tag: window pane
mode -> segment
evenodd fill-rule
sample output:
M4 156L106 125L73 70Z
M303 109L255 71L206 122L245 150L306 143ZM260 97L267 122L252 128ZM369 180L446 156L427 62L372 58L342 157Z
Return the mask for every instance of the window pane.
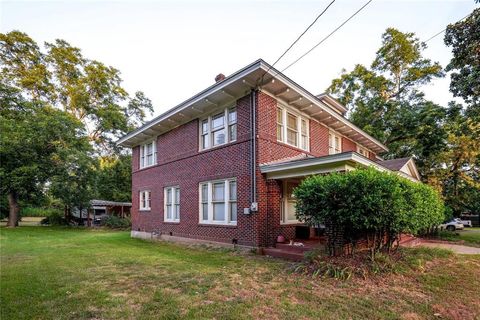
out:
M302 144L301 148L306 150L307 148L307 136L303 135L302 136Z
M277 125L277 140L282 141L283 141L283 126L278 124Z
M230 110L229 111L229 121L230 125L232 123L236 123L237 121L237 112L235 108Z
M230 204L230 221L237 221L237 203L235 202L231 203Z
M219 128L224 126L224 120L225 116L224 113L222 113L217 115L212 118L212 129L214 129Z
M338 152L340 152L340 141L339 137L335 136L335 150Z
M205 202L203 205L202 203L202 219L204 220L208 220L208 206Z
M225 197L224 196L224 186L225 186L223 182L219 183L214 183L213 186L213 201L224 201Z
M203 202L207 202L208 200L208 185L206 184L202 184L201 187L201 201Z
M229 128L229 140L231 141L235 141L237 138L237 126L235 123L234 125L230 125Z
M208 120L206 119L207 120L203 120L202 123L202 133L204 134L208 133Z
M180 190L179 188L175 188L175 204L179 204L180 196Z
M293 129L293 130L297 130L297 117L291 114L288 114L287 119L287 127Z
M223 203L214 203L213 206L213 220L218 221L224 221L225 219L225 204Z
M306 121L302 119L301 122L301 131L303 135L307 135L307 125Z
M172 190L173 189L169 188L167 190L166 199L167 197L166 202L167 204L171 204L172 202Z
M180 207L179 205L175 205L175 214L174 219L177 220L179 219L179 213Z
M283 123L283 110L281 108L277 108L277 123Z
M224 144L225 142L225 129L223 129L213 132L213 145L217 145Z
M229 184L229 194L230 192L229 199L232 200L236 200L237 198L237 192L236 181L230 181Z
M171 205L167 205L167 219L172 219L172 207Z
M287 141L288 143L296 146L297 144L297 132L290 130L292 129L287 129Z
M146 145L147 149L147 155L149 155L153 153L153 150L152 143L150 143Z
M209 147L209 143L208 136L207 134L203 135L202 136L202 149L208 148Z

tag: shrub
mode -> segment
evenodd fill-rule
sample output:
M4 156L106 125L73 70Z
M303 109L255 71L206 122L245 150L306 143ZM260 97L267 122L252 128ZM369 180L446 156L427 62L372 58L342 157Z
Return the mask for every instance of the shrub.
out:
M65 219L64 215L61 211L55 210L50 213L50 215L41 220L41 224L45 225L64 226L69 225L69 220Z
M330 236L327 245L327 249L332 256L343 252L343 243L350 243L354 249L359 239L367 239L367 248L371 249L373 260L376 253L383 248L390 249L401 233L407 233L416 234L442 222L444 213L443 204L438 195L430 186L413 182L392 173L381 172L371 168L340 173L312 176L306 179L293 192L297 200L296 207L297 218L311 225L326 224ZM335 241L331 238L343 238L343 242Z
M117 216L111 215L103 219L101 224L106 227L114 229L127 229L131 227L131 220L128 218L122 218Z
M58 215L56 216L63 214L60 209L52 208L31 207L26 207L21 209L20 215L23 217L47 217L53 215Z

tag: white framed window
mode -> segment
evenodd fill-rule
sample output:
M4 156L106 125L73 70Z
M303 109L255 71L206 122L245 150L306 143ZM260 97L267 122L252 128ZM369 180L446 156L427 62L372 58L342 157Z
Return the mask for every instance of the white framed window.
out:
M200 183L199 188L199 222L207 224L236 225L238 212L237 207L237 184L236 179L228 179L224 180L220 180L204 182Z
M142 145L140 145L140 168L143 168L155 165L156 164L157 154L156 145L155 140Z
M331 155L333 154L337 154L342 152L342 143L341 136L331 131L329 133L329 154Z
M295 147L308 151L309 149L309 120L305 117L303 117L294 111L288 108L279 105L277 106L276 119L276 129L277 141L282 142Z
M360 147L362 146L357 145L357 153L361 154L363 156L368 158L369 156L369 152L366 148Z
M295 208L296 200L293 194L293 190L300 184L296 181L284 181L283 190L284 190L283 195L283 200L281 220L281 224L295 224L300 223L296 217L296 212Z
M180 188L177 186L174 187L168 187L164 188L164 221L175 222L180 222Z
M235 107L231 108L225 108L224 110L214 114L200 121L200 151L221 145L232 142L237 140L237 111Z
M139 209L142 211L149 211L151 208L151 191L145 190L139 192Z

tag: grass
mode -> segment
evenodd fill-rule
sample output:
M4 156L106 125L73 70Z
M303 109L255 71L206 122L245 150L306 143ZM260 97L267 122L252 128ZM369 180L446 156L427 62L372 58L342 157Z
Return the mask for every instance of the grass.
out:
M476 247L480 247L480 228L476 227L477 228L466 228L463 230L459 230L454 232L448 231L440 231L438 238L442 240L451 241L463 241L465 245L475 246Z
M203 247L190 247L167 243L153 243L130 238L128 232L45 227L22 227L14 229L0 228L1 269L0 274L0 319L256 319L433 319L440 315L444 318L475 319L480 313L480 256L457 256L429 249L411 249L406 252L417 267L401 273L361 280L338 281L333 279L318 279L291 273L291 263L243 254L223 249L211 249Z

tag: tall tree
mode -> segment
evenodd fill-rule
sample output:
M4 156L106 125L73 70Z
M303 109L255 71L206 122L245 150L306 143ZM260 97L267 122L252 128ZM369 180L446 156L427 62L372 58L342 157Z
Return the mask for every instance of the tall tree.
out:
M24 33L17 31L12 31L5 34L0 34L0 61L2 69L2 82L21 90L24 95L34 100L42 100L71 114L82 122L92 143L100 153L105 154L105 150L112 151L114 140L144 121L146 114L153 111L151 101L141 92L137 92L131 97L122 86L122 81L119 70L95 60L84 58L80 49L72 46L68 42L58 39L52 43L45 43L46 52L42 52L36 42Z
M51 107L40 101L31 102L24 99L17 89L7 87L2 84L0 88L0 128L2 133L0 137L0 157L1 161L0 172L0 191L2 195L7 195L9 204L9 215L8 226L12 227L18 225L19 199L27 199L32 196L43 192L46 183L64 167L68 161L67 155L73 150L78 150L89 143L86 137L82 134L83 130L81 123L69 114L65 112Z
M444 41L446 45L452 48L453 57L445 69L451 72L451 78L450 91L457 97L463 98L467 105L468 113L472 114L478 119L480 119L480 8L473 11L467 18L459 22L447 26Z
M416 38L413 33L403 33L393 28L388 28L382 36L382 44L369 68L358 64L351 72L344 72L340 78L333 80L331 85L327 90L338 97L340 101L349 107L349 116L352 121L361 128L387 145L390 150L384 157L390 158L408 156L415 156L419 164L419 168L423 176L428 175L434 161L433 156L445 148L444 138L446 134L441 125L445 113L445 109L425 99L419 87L444 74L439 64L424 57L422 53L426 46Z

